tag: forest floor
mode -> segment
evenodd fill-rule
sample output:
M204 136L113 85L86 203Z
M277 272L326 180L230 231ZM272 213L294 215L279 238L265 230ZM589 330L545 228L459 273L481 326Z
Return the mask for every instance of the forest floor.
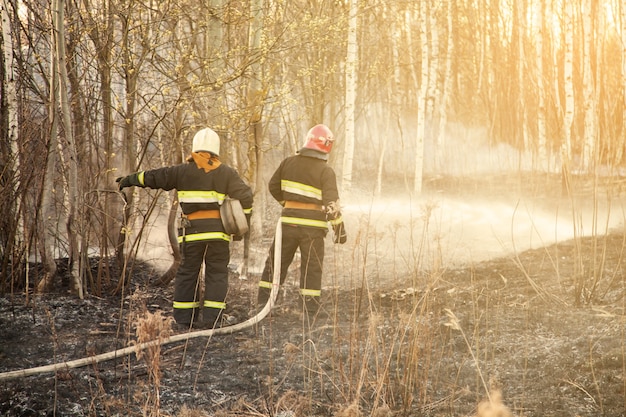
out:
M453 267L429 262L429 269L409 263L406 272L384 264L384 259L365 259L364 253L375 253L356 232L349 235L356 243L343 249L340 259L329 259L334 278L324 287L323 310L311 320L301 310L297 294L295 265L276 308L256 326L233 334L193 338L95 364L20 377L4 378L7 372L83 358L130 346L148 334L181 334L182 330L170 330L172 289L153 286L160 274L147 263L136 264L124 293L113 294L117 281L104 282L100 297L91 292L82 300L67 293L67 278L51 293L33 295L18 291L0 296L0 416L262 416L283 417L488 416L480 402L490 399L497 409L501 395L501 413L491 416L561 417L624 416L626 411L626 310L624 263L625 235L620 229L594 235L576 238ZM258 276L241 279L233 269L227 313L242 321L251 316Z

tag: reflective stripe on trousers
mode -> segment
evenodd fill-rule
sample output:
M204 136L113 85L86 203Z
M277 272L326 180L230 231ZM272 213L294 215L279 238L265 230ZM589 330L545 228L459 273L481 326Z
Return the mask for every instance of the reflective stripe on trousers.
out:
M299 279L301 294L304 295L317 297L321 295L322 274L324 253L324 238L328 229L291 226L285 224L283 230L280 284L284 283L289 267L298 248L301 254L300 281ZM274 245L272 242L259 285L259 294L258 301L262 303L267 300L271 291L273 271Z

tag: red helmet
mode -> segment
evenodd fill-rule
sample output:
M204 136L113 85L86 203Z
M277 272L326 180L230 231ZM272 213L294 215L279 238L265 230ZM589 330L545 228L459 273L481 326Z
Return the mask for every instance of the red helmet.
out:
M334 137L332 132L327 126L322 124L318 124L310 129L307 134L305 143L304 148L316 150L327 154L331 151L334 140Z

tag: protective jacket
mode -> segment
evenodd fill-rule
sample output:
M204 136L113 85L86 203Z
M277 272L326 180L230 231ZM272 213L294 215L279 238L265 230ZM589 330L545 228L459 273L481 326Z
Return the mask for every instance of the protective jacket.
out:
M300 154L289 157L283 160L271 178L268 187L272 196L284 206L281 218L281 223L307 227L313 227L328 230L328 220L333 224L339 224L342 220L340 214L337 218L328 219L324 208L339 200L335 171L324 160L316 155L323 155L315 151L301 150Z
M179 203L183 214L192 218L194 212L200 212L219 211L219 207L227 196L240 201L245 213L249 215L252 209L253 197L250 187L244 183L235 170L229 166L220 163L219 159L213 157L207 171L196 164L193 160L183 164L136 173L136 184L130 184L151 188L167 190L176 189ZM226 234L219 218L204 218L201 216L191 221L191 227L185 231L185 242L218 239L229 241L230 237ZM182 242L182 236L179 236L179 242Z
M204 321L211 325L226 307L225 300L228 286L229 241L230 237L225 231L219 215L219 206L227 196L239 200L248 218L252 210L253 196L250 187L245 184L234 169L221 163L217 156L202 152L192 154L187 163L135 173L128 177L130 185L167 190L176 189L179 202L183 217L183 224L179 230L178 242L182 245L183 260L177 272L173 306L176 323L186 324L198 321L200 303L197 291L197 281L203 260L205 264Z

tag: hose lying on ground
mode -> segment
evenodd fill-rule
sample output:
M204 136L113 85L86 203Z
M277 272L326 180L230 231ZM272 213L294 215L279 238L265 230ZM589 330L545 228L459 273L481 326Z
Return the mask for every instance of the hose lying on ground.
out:
M280 277L282 230L282 226L279 219L276 229L274 248L274 264L271 290L269 299L261 311L254 316L243 322L232 325L219 328L195 331L171 336L165 339L159 340L155 340L85 358L43 366L0 373L0 381L14 379L22 377L68 369L81 367L122 357L153 346L169 344L175 342L187 340L193 338L224 334L231 334L243 330L252 326L259 322L268 315L275 303L277 296L280 283Z

